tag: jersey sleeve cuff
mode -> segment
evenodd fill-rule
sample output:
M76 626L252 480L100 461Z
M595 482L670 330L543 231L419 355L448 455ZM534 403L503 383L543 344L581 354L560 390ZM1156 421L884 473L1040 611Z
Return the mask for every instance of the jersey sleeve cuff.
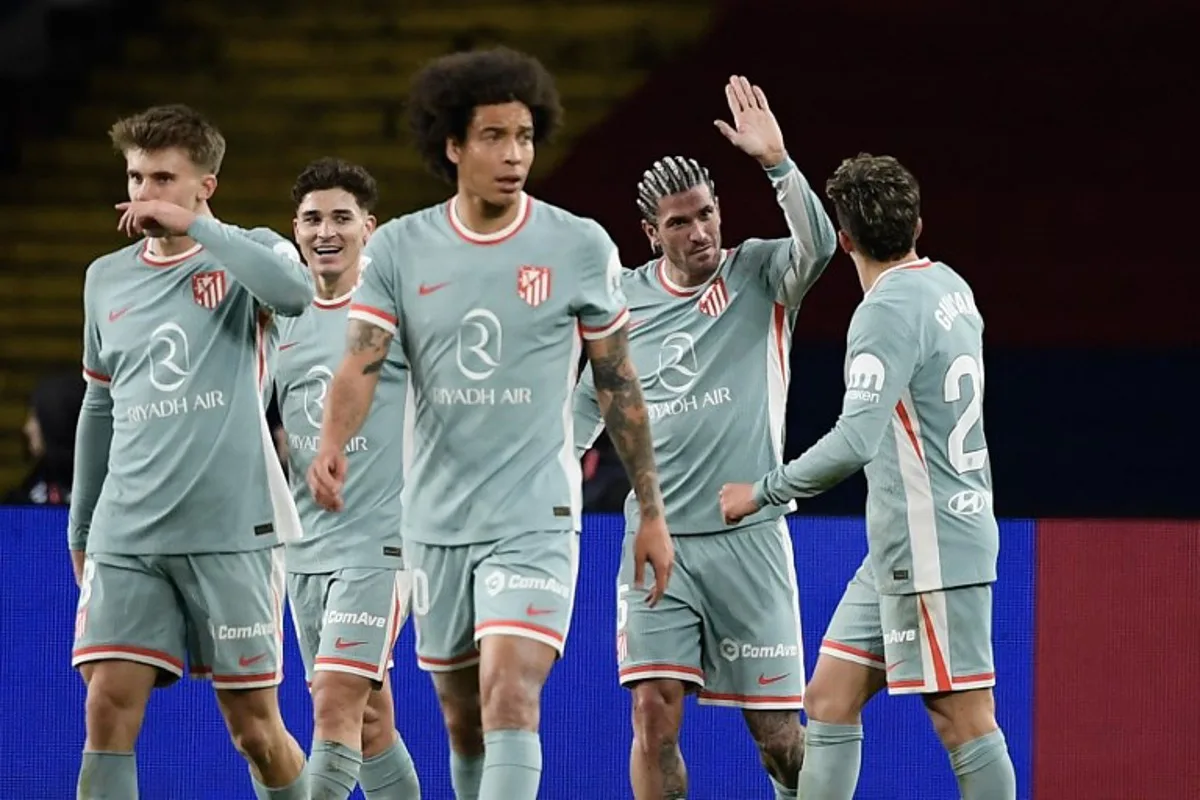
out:
M397 330L397 318L383 310L375 307L363 304L351 304L348 313L348 318L364 321L382 329L394 336Z
M628 323L630 315L628 309L624 308L619 312L615 318L605 325L599 326L580 325L582 337L586 340L597 340L605 338L616 332Z
M773 505L766 494L766 490L765 477L755 482L752 487L753 499L760 510L769 506Z
M786 157L778 164L764 170L770 179L775 183L785 177L796 168L795 164L790 157Z
M87 383L105 388L109 388L111 381L110 376L104 374L84 366L82 370L82 376Z

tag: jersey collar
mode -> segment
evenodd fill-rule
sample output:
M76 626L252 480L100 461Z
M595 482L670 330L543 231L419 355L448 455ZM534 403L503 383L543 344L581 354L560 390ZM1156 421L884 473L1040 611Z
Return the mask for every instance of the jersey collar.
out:
M718 266L711 277L702 284L692 287L682 287L670 280L665 269L666 260L665 256L659 259L654 268L660 283L665 290L674 297L691 297L700 292L720 277L730 251L726 249L722 249Z

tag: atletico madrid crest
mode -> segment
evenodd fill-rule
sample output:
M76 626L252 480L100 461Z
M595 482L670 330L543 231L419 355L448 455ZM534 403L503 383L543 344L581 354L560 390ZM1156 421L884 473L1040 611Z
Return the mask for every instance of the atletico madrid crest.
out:
M193 299L199 305L209 310L215 310L225 297L227 290L226 276L224 271L198 272L192 276Z
M523 265L518 268L517 277L517 291L520 298L532 307L536 307L549 299L551 288L551 269L547 267Z
M703 313L714 318L719 317L728 305L729 301L729 294L723 278L717 278L703 293L697 303L698 309Z

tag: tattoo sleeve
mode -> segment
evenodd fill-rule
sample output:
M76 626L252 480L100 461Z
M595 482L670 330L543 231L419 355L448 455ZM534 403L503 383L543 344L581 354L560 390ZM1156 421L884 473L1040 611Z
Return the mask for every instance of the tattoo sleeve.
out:
M636 371L629 356L627 331L623 328L605 339L589 342L588 355L592 366L595 390L608 435L624 465L640 507L641 519L656 520L663 514L662 497L654 457L649 417Z
M325 403L321 439L341 448L361 428L371 405L380 370L385 362L392 335L380 328L364 321L351 319L348 328L346 353L333 380Z

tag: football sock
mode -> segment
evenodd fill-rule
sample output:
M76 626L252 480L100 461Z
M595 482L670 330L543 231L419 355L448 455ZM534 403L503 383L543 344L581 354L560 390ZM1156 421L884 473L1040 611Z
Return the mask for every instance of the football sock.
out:
M484 734L485 748L483 778L480 785L479 800L536 800L542 768L542 755L539 735L534 732L519 730L496 730Z
M810 719L807 727L804 760L799 779L798 796L802 798L816 798L820 800L852 800L859 777L863 731L861 724L851 725L834 725Z
M952 766L956 775L963 800L1016 800L1016 782L1014 769L1002 731L998 729L990 733L965 743L949 753Z
M124 753L100 751L84 751L80 770L77 781L77 800L138 800L136 759L133 752Z
M359 777L359 781L367 800L420 800L420 785L411 756L398 734L392 746L380 754L363 760Z

